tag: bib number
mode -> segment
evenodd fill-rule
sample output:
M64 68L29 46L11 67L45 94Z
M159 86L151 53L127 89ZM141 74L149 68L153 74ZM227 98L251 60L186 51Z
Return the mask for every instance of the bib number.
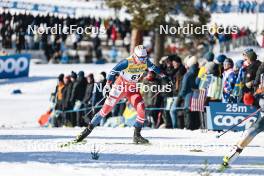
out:
M140 78L142 76L140 75L132 75L131 78L131 80L136 80Z

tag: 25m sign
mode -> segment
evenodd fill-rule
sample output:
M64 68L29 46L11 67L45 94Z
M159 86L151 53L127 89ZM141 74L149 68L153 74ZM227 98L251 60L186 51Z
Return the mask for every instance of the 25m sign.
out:
M21 77L27 77L29 72L30 61L31 55L27 54L20 54L16 55L12 55L4 56L0 56L0 79L14 78Z
M207 107L207 125L208 129L215 130L226 130L242 121L249 115L258 110L255 107L247 106L241 103L237 104L222 103L218 103L212 102L213 103L209 103L209 107ZM235 131L242 131L248 128L258 119L259 115L259 113L257 113L257 114L251 117L240 124L233 129Z

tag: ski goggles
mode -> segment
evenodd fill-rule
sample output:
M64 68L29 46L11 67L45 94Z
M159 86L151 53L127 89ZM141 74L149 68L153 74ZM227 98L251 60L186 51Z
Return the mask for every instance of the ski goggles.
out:
M138 61L143 62L143 63L146 62L146 61L148 57L149 56L144 56L138 57L140 56L135 55Z

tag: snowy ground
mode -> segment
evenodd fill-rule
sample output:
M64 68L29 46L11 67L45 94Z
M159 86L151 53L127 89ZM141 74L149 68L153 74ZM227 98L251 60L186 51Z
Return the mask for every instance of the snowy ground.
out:
M87 144L63 149L58 148L58 144L70 140L76 136L82 130L79 128L61 128L57 129L39 128L37 122L37 118L48 109L50 93L54 90L56 83L56 76L61 72L66 74L73 70L77 72L83 70L87 73L93 72L97 74L102 71L109 71L113 66L113 64L99 65L36 65L32 64L30 70L30 77L12 80L0 80L0 172L3 176L64 175L62 176L75 175L156 175L204 175L200 171L205 168L204 162L208 161L209 165L207 170L213 175L263 175L264 171L264 147L263 140L264 134L259 135L242 154L241 159L234 163L233 168L222 174L214 172L221 162L222 158L231 148L242 134L240 133L229 133L219 140L215 138L216 132L211 132L203 133L200 131L172 130L158 129L159 130L147 129L143 130L143 135L150 139L152 145L146 146L131 144L132 128L97 128L88 140ZM91 160L91 152L94 146L101 151L99 160ZM235 59L241 58L241 51L236 51L228 55ZM23 93L19 95L13 95L9 93L15 89L20 89ZM263 50L257 53L262 56Z
M206 172L199 173L205 166L205 161L209 162L207 171L214 175L263 175L264 171L264 149L263 140L264 134L261 134L244 152L241 157L233 166L233 168L223 173L217 173L216 170L221 162L222 156L230 149L241 133L231 133L225 136L221 139L216 139L214 132L202 133L200 131L174 130L157 129L159 130L147 129L143 131L143 135L149 138L152 145L137 145L131 144L132 128L97 128L92 134L85 145L75 146L64 149L57 147L59 143L68 141L78 134L81 129L50 129L25 128L21 129L0 129L0 165L1 175L7 176L52 175L133 175L175 175L179 176L186 175L201 175ZM99 160L92 160L90 152L93 151L94 145L100 154Z

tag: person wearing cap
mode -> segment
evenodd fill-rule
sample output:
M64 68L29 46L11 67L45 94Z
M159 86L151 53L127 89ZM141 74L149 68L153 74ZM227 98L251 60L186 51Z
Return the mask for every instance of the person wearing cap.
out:
M61 73L58 77L58 83L55 89L55 92L53 93L55 96L55 108L53 109L58 110L63 110L62 103L63 95L62 91L63 93L64 85L64 74ZM53 117L52 120L52 126L56 127L60 127L62 124L62 116L58 116L60 117Z
M216 65L215 70L216 68L215 72L216 71L217 76L222 76L223 70L224 72L223 68L223 64L225 60L227 57L226 55L222 54L218 55L213 61Z
M234 102L232 95L232 92L234 88L237 77L233 70L234 63L232 59L228 58L226 58L223 65L224 65L223 80L223 94L222 101L223 103Z
M104 118L111 112L113 108L122 98L126 97L131 104L133 105L137 112L137 116L136 121L134 127L133 143L149 143L148 140L141 136L141 130L143 126L145 119L145 107L143 99L138 89L137 88L137 84L147 70L151 70L153 71L164 79L169 79L160 71L159 67L155 66L149 59L148 54L146 48L142 45L136 46L132 55L125 59L119 62L110 72L107 78L107 82L103 90L103 94L106 98L105 102L99 112L95 115L90 123L89 123L87 128L78 135L74 142L80 142L89 135L92 131L100 122Z
M201 65L199 70L198 77L198 78L202 78L202 77L206 72L206 71L205 67L206 63L211 62L213 62L214 58L214 53L210 52L206 53L203 60L204 62L205 63Z
M70 77L71 81L74 82L75 82L77 78L77 74L73 71L72 70Z
M245 79L244 81L245 85L243 91L244 92L249 92L253 93L254 91L254 79L255 81L257 71L261 63L258 59L257 61L257 55L254 51L253 49L246 49L243 54L244 62L245 67L246 65L245 72Z
M73 84L71 96L70 102L71 101L73 105L73 109L76 110L80 109L83 106L81 102L82 102L83 99L85 94L85 90L87 85L87 80L85 78L84 73L83 71L79 71L78 74L76 81ZM73 125L76 126L74 125L82 126L83 124L83 119L81 117L81 112L77 112L76 115L76 123L75 121Z
M206 89L207 91L207 99L211 101L217 101L221 100L222 90L222 80L220 76L219 75L219 68L217 64L213 62L208 62L205 66L206 73L200 78L196 78L196 83L199 87L199 89Z
M72 110L73 107L71 106L70 99L71 94L72 90L72 85L73 85L71 80L71 76L69 75L64 77L64 87L62 91L62 97L63 95L62 101L63 111L70 110ZM67 126L72 127L71 118L71 113L63 113L63 125Z
M184 60L185 66L187 70L188 71L184 74L183 78L179 92L177 100L176 107L180 107L180 105L182 102L183 100L184 104L184 123L186 128L191 130L198 129L200 125L199 123L200 121L196 119L193 112L190 112L189 106L190 108L190 102L193 90L193 89L197 89L197 86L195 80L198 74L199 69L198 66L198 60L196 56L187 56Z

